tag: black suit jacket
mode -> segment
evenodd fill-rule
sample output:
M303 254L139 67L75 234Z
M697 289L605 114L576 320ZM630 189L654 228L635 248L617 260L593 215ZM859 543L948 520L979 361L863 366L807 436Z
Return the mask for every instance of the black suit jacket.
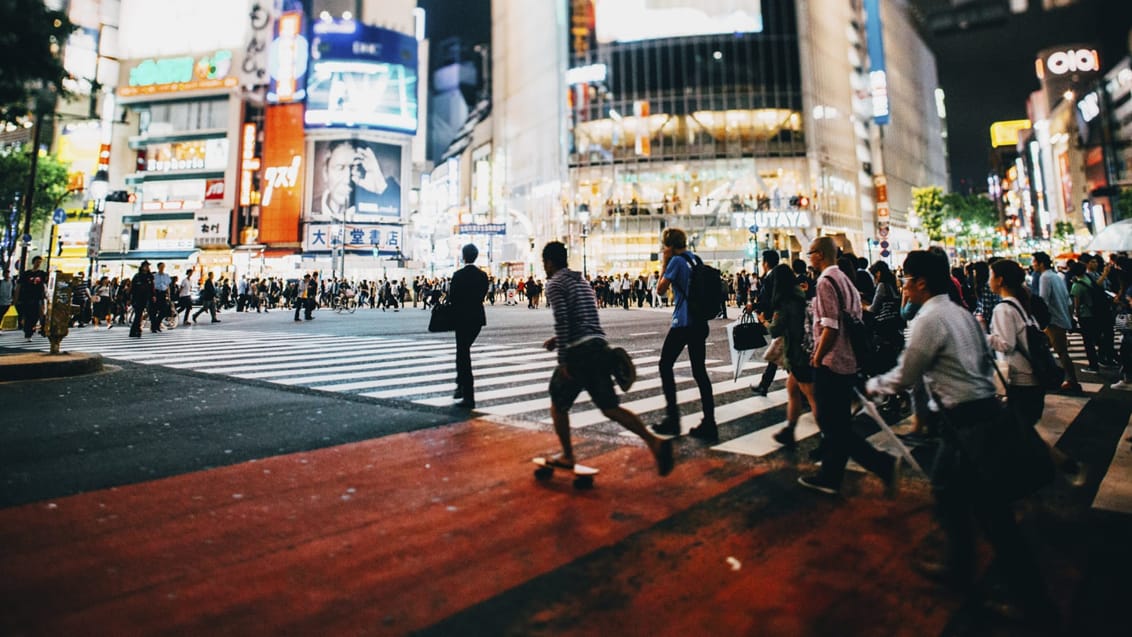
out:
M484 272L472 264L468 265L454 273L450 283L449 300L456 310L457 326L486 326L486 318L483 306L483 302L489 285L488 277Z

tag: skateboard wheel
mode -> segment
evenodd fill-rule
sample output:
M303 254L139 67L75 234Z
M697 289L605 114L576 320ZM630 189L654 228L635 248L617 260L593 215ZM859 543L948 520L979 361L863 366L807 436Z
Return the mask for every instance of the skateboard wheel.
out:
M594 482L592 477L588 476L579 476L574 479L573 483L574 489L589 489L593 487Z
M534 470L534 475L536 479L545 480L551 478L554 472L553 468L547 467L540 467Z

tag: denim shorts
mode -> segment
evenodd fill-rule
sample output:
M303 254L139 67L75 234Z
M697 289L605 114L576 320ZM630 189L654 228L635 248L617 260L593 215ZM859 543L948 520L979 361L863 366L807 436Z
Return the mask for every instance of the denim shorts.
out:
M614 408L619 405L619 399L614 390L612 375L612 355L607 343L600 339L593 339L567 349L565 366L568 371L569 379L563 375L560 367L556 369L550 381L549 391L553 405L561 411L568 411L573 405L581 391L585 389L596 406L602 410Z

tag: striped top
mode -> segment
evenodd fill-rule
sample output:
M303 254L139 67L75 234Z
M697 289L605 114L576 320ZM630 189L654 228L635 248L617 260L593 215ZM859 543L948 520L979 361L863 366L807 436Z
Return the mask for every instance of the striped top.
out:
M568 348L594 338L606 339L600 324L597 301L593 289L578 272L563 268L555 273L546 283L545 293L554 315L558 363L565 363Z

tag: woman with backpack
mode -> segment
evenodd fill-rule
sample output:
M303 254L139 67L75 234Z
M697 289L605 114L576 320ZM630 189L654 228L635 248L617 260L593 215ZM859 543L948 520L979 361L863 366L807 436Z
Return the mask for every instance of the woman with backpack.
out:
M1097 314L1094 295L1095 283L1087 276L1085 265L1077 260L1070 264L1069 275L1071 281L1070 294L1075 316L1081 333L1088 363L1086 370L1095 373L1099 373L1097 350L1097 344L1100 334L1100 326L1097 320Z
M1027 333L1028 326L1038 327L1029 310L1030 294L1024 287L1025 271L1014 261L1003 259L992 264L989 282L991 290L1003 299L995 306L987 339L991 349L1005 356L1008 368L1005 377L1007 404L1022 425L1036 426L1044 411L1045 390L1034 371ZM1055 465L1073 486L1083 486L1087 472L1082 465L1052 445L1049 453Z
M877 260L868 270L874 276L875 292L871 303L864 308L869 323L872 327L879 360L876 368L885 371L895 367L900 353L904 347L904 330L906 325L900 314L901 304L901 295L894 275L886 262Z

